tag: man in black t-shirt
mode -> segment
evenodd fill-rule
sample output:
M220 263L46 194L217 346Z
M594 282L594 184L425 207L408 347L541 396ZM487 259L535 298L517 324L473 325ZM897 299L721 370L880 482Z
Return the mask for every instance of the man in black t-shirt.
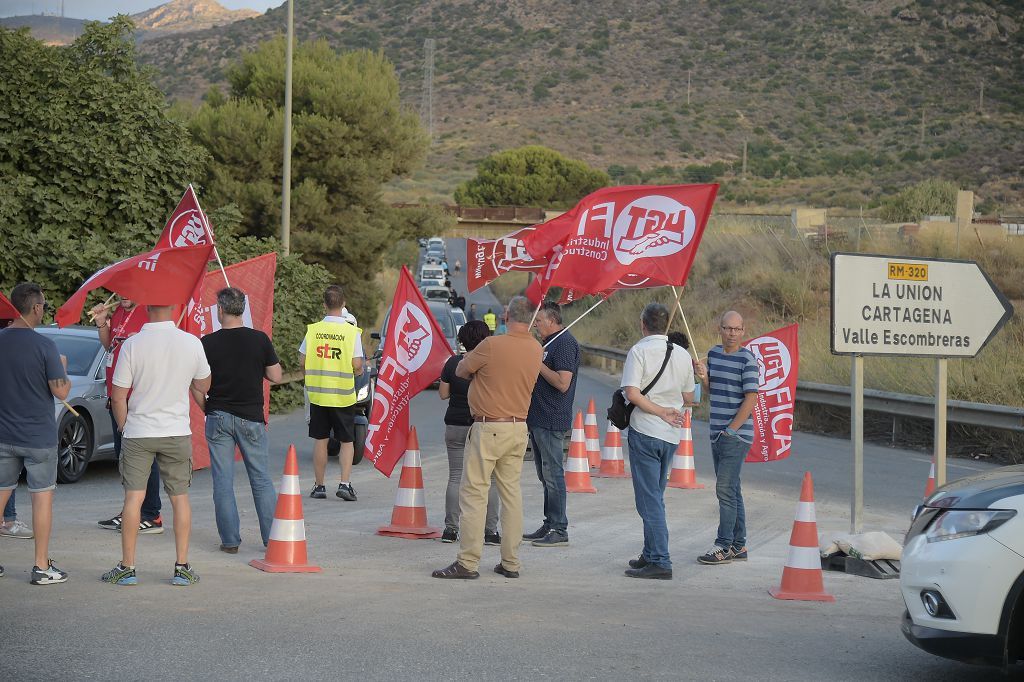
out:
M246 304L245 293L232 286L219 291L217 298L217 316L221 329L201 338L212 373L212 381L208 395L192 393L206 414L206 436L210 452L216 522L221 541L220 550L236 554L241 541L240 525L233 484L236 445L241 452L249 478L264 546L268 544L276 502L276 491L267 471L268 449L264 407L264 378L275 384L282 379L282 369L272 343L265 333L245 326L242 317Z

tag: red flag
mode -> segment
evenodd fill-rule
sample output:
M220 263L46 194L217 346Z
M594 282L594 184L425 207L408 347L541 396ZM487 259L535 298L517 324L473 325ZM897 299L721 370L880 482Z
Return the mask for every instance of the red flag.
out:
M436 380L447 360L453 353L442 330L430 311L407 268L403 266L391 308L377 377L366 440L365 455L377 469L389 477L397 463L404 455L409 420L408 409L410 400L418 393Z
M791 448L794 416L794 409L799 360L798 351L798 325L793 324L744 343L745 347L752 351L758 363L760 379L758 398L753 411L754 431L754 440L747 457L747 462L765 462L783 459L789 456Z
M197 279L205 270L213 245L159 249L119 261L96 272L67 301L56 313L57 326L64 327L79 322L86 297L90 291L102 287L143 305L183 305L191 295Z
M246 293L246 307L243 313L243 323L248 327L262 331L273 338L274 288L277 254L270 253L226 267L234 284ZM202 331L196 335L201 337L220 328L217 318L217 293L223 286L221 276L215 275L205 279L201 295L201 305L197 306L195 313L188 315L190 319L200 318L195 326ZM205 415L194 401L190 401L190 414L193 456L193 468L200 469L209 466L209 453L205 433ZM264 418L269 418L270 383L264 381Z
M0 320L12 320L20 318L20 314L10 301L0 291Z
M473 238L467 238L467 275L468 291L472 292L488 284L502 274L511 270L526 271L540 271L547 265L547 259L535 259L526 251L523 240L535 230L536 226L528 226L497 239L478 240Z
M201 209L191 183L168 220L154 248L177 248L209 244L214 244L213 234L206 216Z
M706 225L718 188L716 184L703 185L635 186L605 188L588 195L569 212L539 226L522 240L531 258L543 261L561 260L550 279L550 285L574 289L583 294L593 294L628 285L630 278L650 279L660 284L684 285ZM556 246L562 247L556 255Z

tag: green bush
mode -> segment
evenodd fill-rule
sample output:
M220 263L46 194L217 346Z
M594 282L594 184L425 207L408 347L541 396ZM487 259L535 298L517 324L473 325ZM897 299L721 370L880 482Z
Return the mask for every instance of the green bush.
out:
M951 182L934 179L923 181L903 189L896 195L883 200L881 213L883 218L891 222L917 220L926 215L951 215L955 213L957 186Z

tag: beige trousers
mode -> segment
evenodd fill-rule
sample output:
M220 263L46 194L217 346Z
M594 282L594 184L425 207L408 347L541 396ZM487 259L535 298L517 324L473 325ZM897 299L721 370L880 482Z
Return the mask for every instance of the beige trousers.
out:
M457 560L468 570L478 571L483 547L488 493L493 472L502 505L501 518L501 564L510 571L519 571L518 547L522 540L523 513L520 483L522 466L528 435L525 422L476 422L470 429L465 448L463 473L460 489L460 549Z

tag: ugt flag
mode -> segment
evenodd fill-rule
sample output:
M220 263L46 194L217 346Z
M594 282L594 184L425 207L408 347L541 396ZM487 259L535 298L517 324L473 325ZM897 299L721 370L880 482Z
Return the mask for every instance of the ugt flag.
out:
M234 285L246 293L246 306L241 319L245 326L262 331L273 339L274 286L277 253L270 253L225 267ZM225 286L223 278L217 273L205 279L202 286L201 304L196 307L196 313L202 320L200 337L221 329L217 316L217 293ZM195 402L190 400L190 419L192 436L193 468L200 469L210 465L209 452L205 434L205 415ZM270 383L263 381L264 420L269 417Z
M18 311L2 292L0 292L0 321L12 320L20 318L20 313Z
M522 241L531 258L547 262L558 256L560 261L550 280L550 285L577 290L581 294L593 294L624 286L650 285L647 280L662 284L684 285L701 239L718 189L718 184L701 185L627 186L601 189L585 197L569 212L540 225Z
M365 455L379 471L389 477L398 461L403 457L409 428L409 402L416 394L437 380L446 361L453 353L441 328L430 312L408 269L403 265L388 319L382 356L379 364L365 447Z
M210 244L214 244L213 235L207 217L200 207L194 190L191 183L168 220L154 248L177 248Z
M535 230L536 226L528 226L497 239L467 239L467 291L472 292L488 284L501 275L509 271L540 271L548 265L546 261L532 258L526 250L523 240Z
M759 370L759 388L757 401L753 411L754 441L745 460L749 462L768 462L788 457L791 449L794 415L795 394L798 377L798 325L793 324L744 343L757 359Z
M55 317L58 326L64 327L79 322L86 297L90 291L102 287L143 305L183 305L189 300L199 278L203 276L213 247L209 244L191 247L159 249L128 258L101 269L88 278L57 312Z

